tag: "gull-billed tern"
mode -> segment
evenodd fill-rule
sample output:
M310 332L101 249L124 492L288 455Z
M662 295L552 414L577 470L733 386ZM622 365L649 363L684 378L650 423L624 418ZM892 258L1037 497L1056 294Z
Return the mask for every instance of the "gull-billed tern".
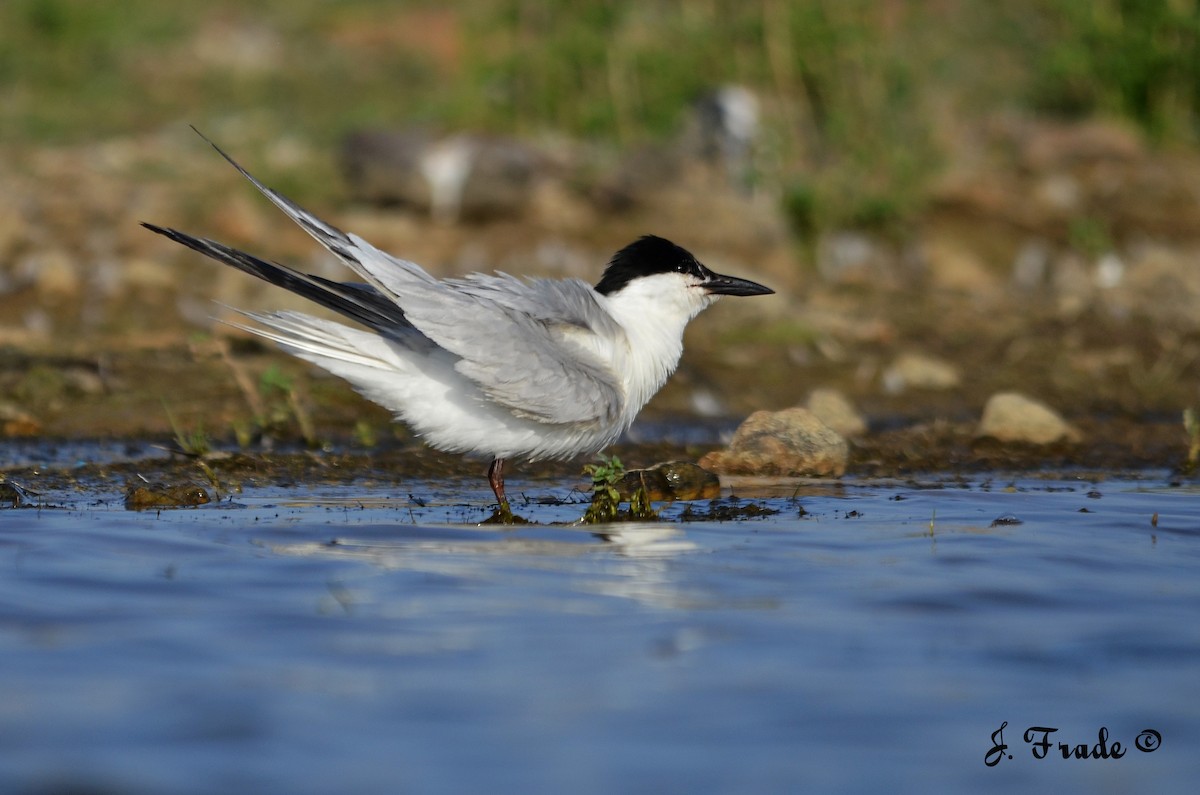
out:
M263 194L367 283L342 283L266 261L214 241L148 223L144 226L203 254L293 292L358 322L362 329L292 311L242 313L260 326L238 326L280 344L283 349L348 381L359 393L389 410L435 449L492 456L488 477L502 513L509 511L503 480L503 464L508 458L557 459L597 452L616 441L679 364L686 323L722 296L770 295L774 291L753 281L713 273L685 249L657 236L644 236L614 254L595 288L580 279L515 278L503 273L437 280L414 263L384 253L356 235L342 232L261 183L213 143L213 147Z

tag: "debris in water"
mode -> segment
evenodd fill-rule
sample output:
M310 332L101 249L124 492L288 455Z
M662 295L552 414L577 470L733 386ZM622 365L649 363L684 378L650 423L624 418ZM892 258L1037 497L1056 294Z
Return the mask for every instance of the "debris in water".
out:
M209 503L211 498L204 488L194 484L175 485L158 483L148 483L141 485L133 485L126 491L125 506L127 510L137 510L188 507L193 507Z

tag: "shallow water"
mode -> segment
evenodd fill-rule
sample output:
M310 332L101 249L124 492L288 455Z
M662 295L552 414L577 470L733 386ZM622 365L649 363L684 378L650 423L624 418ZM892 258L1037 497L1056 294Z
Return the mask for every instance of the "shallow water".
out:
M505 530L473 525L485 517L478 481L420 485L421 502L352 486L252 491L201 509L138 513L123 511L119 495L43 495L61 508L0 510L0 792L210 793L963 791L1004 793L1065 787L1099 792L1192 790L1200 762L1200 491L1149 474L1140 480L1074 481L1033 480L930 484L861 482L781 488L757 501L780 511L769 519L617 526L596 530L544 525ZM1021 736L1029 726L1057 727L1050 741L1095 746L1102 726L1125 753L1118 759L1035 758ZM517 511L541 522L572 521L584 506L539 504L538 497L571 497L553 484L513 481L509 491L533 497ZM1158 751L1137 751L1134 738L1148 728L1162 735ZM1007 721L999 765L985 765L995 732Z

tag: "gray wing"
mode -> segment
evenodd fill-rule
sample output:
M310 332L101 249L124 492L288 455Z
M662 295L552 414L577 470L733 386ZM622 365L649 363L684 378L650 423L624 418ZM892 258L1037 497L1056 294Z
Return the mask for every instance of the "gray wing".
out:
M455 369L479 385L488 397L507 407L514 415L548 423L614 422L624 409L625 396L618 377L598 353L625 342L624 331L600 306L591 287L580 280L519 280L504 276L475 275L466 279L444 281L410 290L396 299L411 324L443 348L460 357Z

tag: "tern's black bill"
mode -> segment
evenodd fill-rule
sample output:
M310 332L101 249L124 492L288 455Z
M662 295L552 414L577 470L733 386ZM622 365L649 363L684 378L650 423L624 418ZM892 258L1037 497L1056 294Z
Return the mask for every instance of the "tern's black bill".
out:
M773 294L774 290L752 281L744 279L722 275L713 273L702 285L706 291L713 294L736 296L748 296Z

